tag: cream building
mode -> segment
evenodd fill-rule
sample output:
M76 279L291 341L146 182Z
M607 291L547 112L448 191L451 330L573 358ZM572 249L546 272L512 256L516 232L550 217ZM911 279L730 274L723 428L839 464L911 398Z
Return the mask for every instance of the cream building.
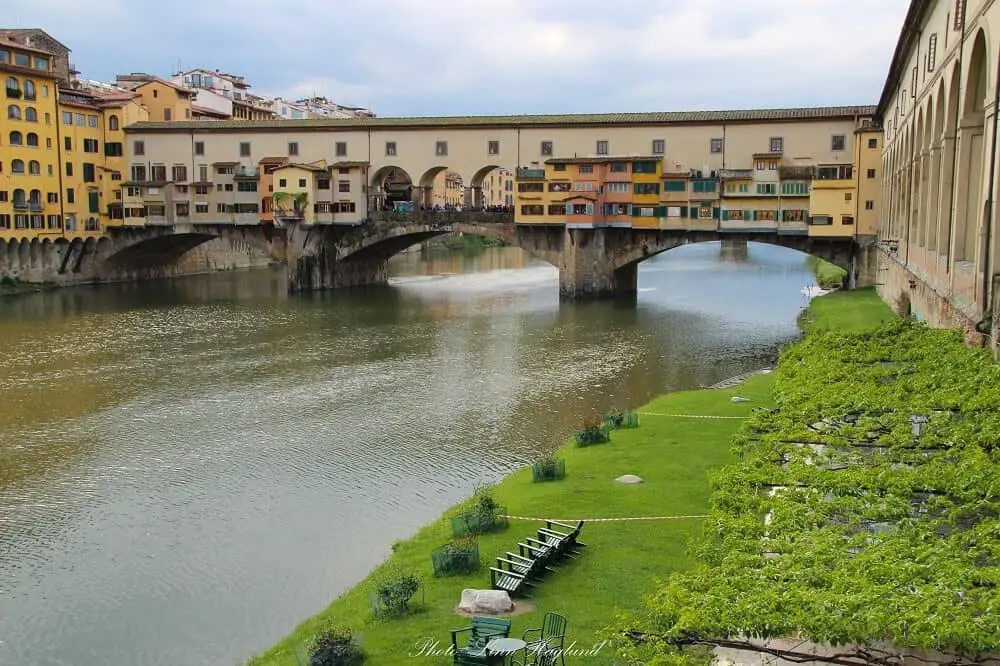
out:
M885 129L885 145L882 154L882 208L878 232L884 252L880 290L884 299L935 325L963 325L970 333L990 331L987 313L996 310L996 278L1000 236L996 229L997 149L997 61L1000 50L1000 7L987 0L913 0L909 9L877 112Z

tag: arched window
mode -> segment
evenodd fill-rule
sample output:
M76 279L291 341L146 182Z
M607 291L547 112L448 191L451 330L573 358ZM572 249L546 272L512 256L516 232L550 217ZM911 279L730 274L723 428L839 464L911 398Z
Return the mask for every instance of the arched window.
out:
M111 115L108 121L108 125L110 130L119 130L119 121L117 115Z
M8 118L10 119L21 120L21 113L20 108L16 105L12 104L8 106Z
M38 122L37 110L33 107L26 107L25 112L25 120L31 122Z
M26 203L25 191L21 189L15 189L13 192L13 202L15 206L24 206Z
M39 138L37 134L32 132L28 132L26 136L26 146L39 147Z
M41 191L36 189L30 191L29 200L30 204L35 205L41 205Z
M17 131L11 131L9 137L9 144L13 146L14 145L22 145L22 136L21 132Z
M29 175L40 175L40 162L33 160L29 162Z
M32 100L36 99L36 90L33 81L25 79L24 83L23 98L27 100Z
M13 92L19 92L20 90L19 84L16 78L11 76L6 79L6 88L8 92L8 96L13 96L10 94ZM15 94L14 96L20 96Z
M24 162L19 159L14 159L11 164L11 169L12 173L17 174L24 174Z

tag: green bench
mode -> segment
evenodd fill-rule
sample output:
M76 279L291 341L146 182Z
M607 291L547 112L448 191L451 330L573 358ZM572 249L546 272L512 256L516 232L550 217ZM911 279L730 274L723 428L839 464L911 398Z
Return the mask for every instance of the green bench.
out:
M487 655L486 646L492 639L509 637L511 623L509 619L473 616L471 626L451 631L452 652L454 664L469 665L488 665L499 663L496 656ZM458 637L467 633L468 636L463 646L458 646Z

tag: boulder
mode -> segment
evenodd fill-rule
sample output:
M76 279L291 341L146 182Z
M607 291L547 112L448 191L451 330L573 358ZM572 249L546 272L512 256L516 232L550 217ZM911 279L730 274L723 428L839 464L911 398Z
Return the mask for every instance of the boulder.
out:
M731 402L734 403L741 403L750 402L751 400L747 398L738 396L735 396L731 398Z
M638 476L629 474L618 477L615 481L619 483L626 484L640 484L644 482L642 478Z
M464 589L461 594L461 600L458 607L458 611L463 611L468 613L494 615L511 612L514 608L514 604L505 590L486 590Z

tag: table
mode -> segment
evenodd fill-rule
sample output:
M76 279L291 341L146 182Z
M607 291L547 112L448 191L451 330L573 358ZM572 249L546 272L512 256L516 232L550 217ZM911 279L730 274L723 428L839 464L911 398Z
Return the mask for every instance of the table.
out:
M516 638L498 638L488 642L486 646L486 655L491 664L496 663L502 664L507 663L507 657L527 647L527 643L523 640ZM499 657L499 661L495 662L490 657Z

